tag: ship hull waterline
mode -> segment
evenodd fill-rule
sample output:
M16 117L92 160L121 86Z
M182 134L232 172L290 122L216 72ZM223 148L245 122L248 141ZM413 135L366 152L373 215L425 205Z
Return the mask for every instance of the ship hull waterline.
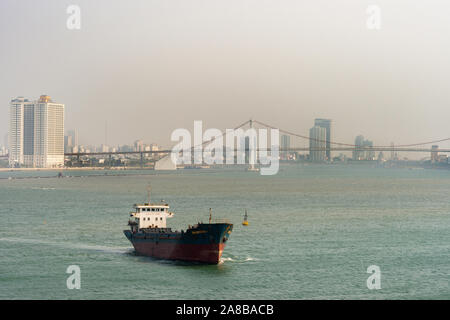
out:
M125 229L124 234L132 244L137 254L159 259L195 262L209 264L218 264L222 255L227 240L232 228L232 225L228 226L217 226L207 230L201 230L198 235L187 232L182 234L178 233L159 234L151 233L134 233ZM202 226L206 229L206 225Z
M140 255L156 258L158 259L173 260L196 262L211 264L219 264L225 244L208 244L202 245L184 244L152 243L134 242L133 245L137 253Z

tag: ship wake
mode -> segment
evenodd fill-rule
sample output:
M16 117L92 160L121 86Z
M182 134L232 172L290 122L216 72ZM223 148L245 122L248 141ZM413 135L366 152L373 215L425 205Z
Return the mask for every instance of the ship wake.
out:
M85 244L79 243L61 242L57 242L45 240L37 239L10 238L0 238L0 242L20 243L24 243L32 245L44 245L57 247L65 249L82 250L95 251L100 252L120 254L126 254L131 252L133 248L127 247L114 247L94 245Z
M258 261L259 259L252 257L241 257L233 256L229 256L227 257L223 257L221 258L219 263L222 264L226 262L244 263L247 262L254 261Z

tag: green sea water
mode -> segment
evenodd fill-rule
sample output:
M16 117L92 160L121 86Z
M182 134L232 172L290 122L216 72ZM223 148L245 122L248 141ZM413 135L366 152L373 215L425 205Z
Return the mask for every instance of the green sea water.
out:
M264 176L238 168L228 169L179 170L175 172L141 171L113 171L63 172L77 177L56 178L55 171L21 172L0 172L0 299L450 299L450 171L371 168L364 166L324 165L284 165L276 176ZM123 233L133 204L146 200L146 185L151 182L153 200L166 199L176 216L168 221L172 228L179 230L209 217L208 209L213 207L213 217L226 218L235 224L220 265L206 265L164 261L136 255ZM381 290L369 290L366 283L368 277L367 268L375 264L381 269ZM81 271L81 289L67 289L67 269L69 265L78 265ZM246 228L241 224L245 208L248 212L250 225Z

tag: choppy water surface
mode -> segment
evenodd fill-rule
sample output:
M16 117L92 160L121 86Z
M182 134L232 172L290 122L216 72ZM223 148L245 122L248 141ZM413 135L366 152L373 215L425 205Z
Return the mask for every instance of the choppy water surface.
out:
M282 167L278 175L264 176L239 169L180 170L176 172L133 171L125 172L68 172L64 174L85 177L55 178L56 172L0 172L0 299L282 299L450 299L450 171L369 168L356 166L311 166L291 165ZM223 256L223 262L216 266L162 261L136 255L123 233L132 204L146 200L146 186L151 181L154 200L165 199L176 214L169 222L173 228L180 229L201 220L207 221L210 206L216 218L228 218L235 226ZM66 284L68 265L78 265L81 269L81 290L68 290ZM381 290L369 290L365 284L369 275L366 271L369 265L378 265L381 270ZM244 209L248 209L250 226L241 225Z

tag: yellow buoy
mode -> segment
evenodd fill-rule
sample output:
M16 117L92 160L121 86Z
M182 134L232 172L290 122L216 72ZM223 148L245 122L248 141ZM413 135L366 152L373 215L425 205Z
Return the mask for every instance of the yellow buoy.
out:
M248 219L247 214L247 210L245 210L244 221L243 220L242 225L247 226L248 226L248 221L247 217Z

